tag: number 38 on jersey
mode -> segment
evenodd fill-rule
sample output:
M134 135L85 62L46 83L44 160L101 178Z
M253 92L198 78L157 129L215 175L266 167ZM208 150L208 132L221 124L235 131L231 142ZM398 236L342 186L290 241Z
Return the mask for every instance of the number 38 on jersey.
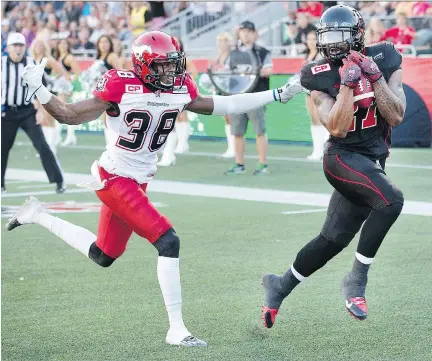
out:
M101 78L93 94L102 100L111 103L112 107L107 113L106 125L108 129L108 134L111 134L108 147L112 152L123 153L123 158L128 157L132 158L136 156L142 157L157 152L165 143L169 133L173 130L176 119L185 106L197 97L198 93L196 85L188 75L183 85L175 86L172 91L160 92L149 89L132 71L117 70L112 69Z

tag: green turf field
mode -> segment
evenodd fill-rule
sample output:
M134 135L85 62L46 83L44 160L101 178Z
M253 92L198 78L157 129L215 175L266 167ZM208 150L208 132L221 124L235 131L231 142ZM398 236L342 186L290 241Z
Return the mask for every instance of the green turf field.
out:
M311 206L230 199L229 195L219 194L219 198L171 194L150 191L150 197L171 220L182 241L181 262L185 322L192 333L210 343L207 349L186 349L169 346L164 343L168 323L156 276L156 252L147 242L136 236L131 237L127 252L108 269L102 269L39 226L28 225L7 233L2 230L2 361L59 360L63 361L196 360L234 361L241 360L277 361L288 360L312 361L349 360L432 360L432 245L432 220L430 216L403 214L388 235L371 270L367 296L371 315L364 323L353 320L346 313L339 290L339 282L352 263L357 238L350 247L294 291L283 305L274 328L268 331L261 326L260 313L262 298L260 279L265 272L283 273L293 260L298 250L318 233L325 216L321 205ZM225 151L225 143L191 141L192 155L179 156L176 167L160 170L155 179L237 187L303 192L330 193L331 189L324 177L320 163L301 161L311 151L308 146L270 145L271 175L259 178L251 176L257 159L247 158L248 174L231 177L221 175L232 163L214 156ZM388 163L387 173L404 192L406 200L432 203L432 149L394 149ZM100 154L103 142L103 136L79 135L79 147L60 149L59 156L65 171L75 173L89 173L90 165ZM2 198L2 207L18 205L32 192L49 193L55 187L27 179L7 183L8 194ZM10 168L42 170L38 158L26 138L20 135L10 158ZM78 189L70 184L65 195L43 194L37 197L44 202L70 201L83 202L99 202L92 193L73 193ZM96 232L98 213L66 213L59 216ZM247 144L248 154L255 155L254 144ZM308 213L282 214L304 210Z

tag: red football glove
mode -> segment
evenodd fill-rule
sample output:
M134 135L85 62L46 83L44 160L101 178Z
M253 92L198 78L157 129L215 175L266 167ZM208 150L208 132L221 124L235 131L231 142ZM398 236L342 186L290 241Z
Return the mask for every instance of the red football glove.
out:
M354 62L349 60L343 59L344 66L343 64L343 66L339 68L339 72L341 79L341 84L353 89L355 88L360 80L361 76L361 70L359 66Z
M356 51L351 51L348 56L348 60L356 63L360 67L362 72L371 83L378 81L382 77L382 73L379 69L376 63L371 59Z

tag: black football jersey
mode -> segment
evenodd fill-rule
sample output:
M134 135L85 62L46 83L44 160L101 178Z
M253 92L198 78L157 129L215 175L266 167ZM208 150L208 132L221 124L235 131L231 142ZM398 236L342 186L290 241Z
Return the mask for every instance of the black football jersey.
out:
M344 149L356 152L364 155L374 160L387 157L391 143L391 128L378 111L375 101L369 108L360 108L354 104L354 118L350 130L345 138L330 137L326 151L327 153L331 153L340 149ZM301 71L301 83L303 87L311 91L314 90L324 92L335 98L339 94L340 80L339 69L340 65L336 65L332 62L326 59L322 59L315 62L310 63L304 66ZM382 42L365 47L365 55L372 58L382 72L386 82L394 72L401 68L402 57L391 42Z

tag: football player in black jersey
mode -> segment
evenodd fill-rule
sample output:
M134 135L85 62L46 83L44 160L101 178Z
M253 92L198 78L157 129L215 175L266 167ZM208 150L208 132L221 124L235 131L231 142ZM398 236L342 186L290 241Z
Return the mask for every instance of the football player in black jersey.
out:
M365 293L369 268L385 236L401 212L404 200L402 192L390 181L384 170L391 139L391 127L402 123L406 106L406 101L402 86L401 56L391 43L383 42L364 47L364 36L365 24L359 12L347 6L336 5L323 13L317 33L317 45L324 58L304 66L301 73L301 84L309 90L318 110L322 124L329 130L331 136L325 147L323 166L326 178L335 189L331 197L325 222L320 234L300 250L293 264L284 275L266 274L263 278L265 298L261 313L266 328L272 327L282 302L298 284L323 266L346 247L363 225L352 269L342 280L341 287L346 308L355 319L362 320L367 317L367 307ZM371 84L373 93L365 95L375 97L369 108L361 108L355 104L354 90L360 79L362 73Z

